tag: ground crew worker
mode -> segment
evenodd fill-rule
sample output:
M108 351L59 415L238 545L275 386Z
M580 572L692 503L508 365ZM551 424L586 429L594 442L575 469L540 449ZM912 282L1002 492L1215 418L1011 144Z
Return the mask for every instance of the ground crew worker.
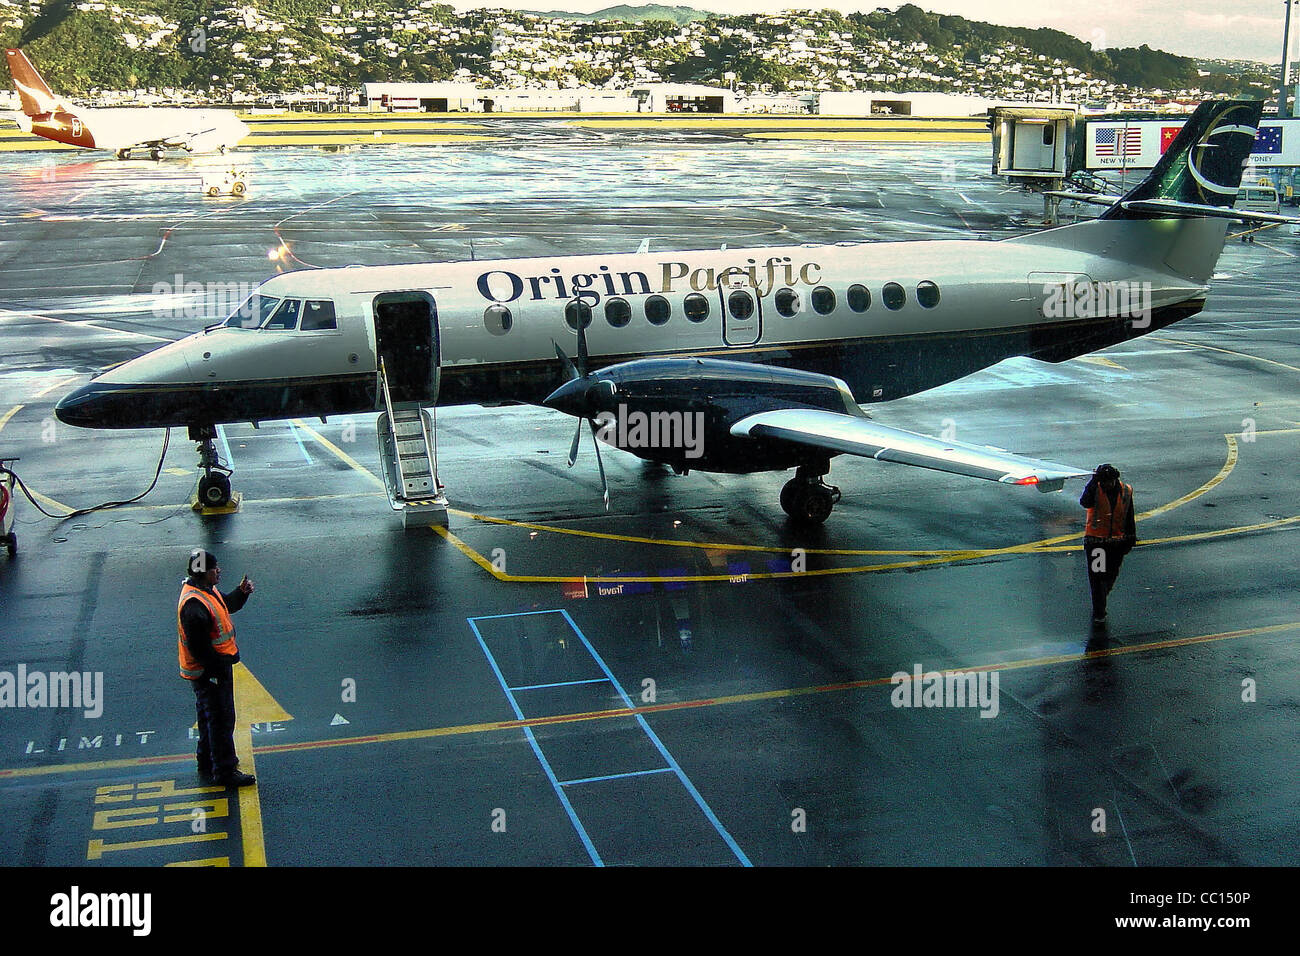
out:
M1103 624L1107 617L1107 599L1118 575L1123 559L1136 543L1136 534L1132 487L1120 481L1120 473L1112 464L1101 464L1085 487L1080 499L1081 506L1087 509L1084 539L1084 552L1091 594L1094 624Z
M188 577L182 587L177 610L179 663L181 676L190 682L195 694L199 741L196 756L199 775L208 781L226 786L242 787L255 783L254 776L239 771L233 736L235 725L235 708L232 671L239 657L231 615L241 609L255 588L245 575L235 590L223 595L217 588L221 572L216 556L204 550L191 552L187 567Z

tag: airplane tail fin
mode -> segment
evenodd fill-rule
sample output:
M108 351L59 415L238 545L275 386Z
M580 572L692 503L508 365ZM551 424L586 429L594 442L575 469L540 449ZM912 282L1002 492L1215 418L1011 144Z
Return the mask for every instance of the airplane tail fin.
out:
M6 49L7 62L14 86L19 94L23 113L27 116L35 116L55 111L60 105L58 100L21 50L17 49Z
M1253 148L1263 104L1259 101L1229 100L1203 102L1191 116L1148 176L1098 217L1103 220L1146 219L1178 214L1174 203L1208 207L1230 208L1235 201L1244 166Z

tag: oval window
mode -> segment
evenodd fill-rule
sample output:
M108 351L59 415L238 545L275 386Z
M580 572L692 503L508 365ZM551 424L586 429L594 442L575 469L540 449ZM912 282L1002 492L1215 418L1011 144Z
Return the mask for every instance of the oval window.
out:
M935 307L940 302L940 293L936 283L929 281L924 281L918 284L916 292L917 300L922 307L929 308Z
M891 282L884 285L882 292L882 300L886 308L892 310L897 310L902 308L905 303L905 292L902 286L897 283Z
M727 299L728 308L732 317L739 320L745 320L751 317L754 311L754 304L749 292L738 290L732 292Z
M870 308L871 298L869 290L861 284L854 284L847 289L847 302L850 309L856 313L861 313L866 311Z
M623 328L629 324L631 317L631 307L625 299L619 298L612 298L607 301L605 307L605 318L609 325L616 328Z
M774 298L776 308L779 314L786 317L792 317L799 313L801 306L798 294L793 289L783 288L776 292Z
M505 305L495 304L486 309L484 315L485 326L490 333L496 335L504 335L512 329L512 313Z
M592 310L590 304L581 299L574 299L565 304L565 322L573 332L578 331L580 322L584 329L590 326L592 319Z
M708 318L709 312L709 303L707 297L693 292L684 299L684 311L687 318L693 322L701 322Z
M818 314L825 315L835 310L836 302L835 293L827 286L818 286L812 291L811 298L812 307Z
M652 325L663 325L669 321L671 314L671 307L667 299L658 295L653 295L646 300L645 307L646 318Z

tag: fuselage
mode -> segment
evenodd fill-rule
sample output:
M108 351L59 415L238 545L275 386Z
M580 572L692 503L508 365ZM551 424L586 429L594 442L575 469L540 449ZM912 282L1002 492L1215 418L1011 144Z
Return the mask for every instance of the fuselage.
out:
M646 356L707 356L828 373L846 382L858 403L887 401L943 384L1016 355L1059 361L1148 332L1199 311L1226 229L1222 221L1183 219L1081 223L1010 240L933 240L474 261L300 271L269 278L239 316L112 369L62 401L56 411L64 422L92 427L158 427L357 413L378 408L377 370L384 347L375 326L398 299L407 323L430 319L433 359L420 400L430 404L540 402L558 383L557 347L575 353L578 322L585 322L591 369ZM1125 310L1075 297L1073 290L1102 287L1132 293Z
M169 147L183 148L193 152L210 152L232 147L249 134L247 126L230 111L180 108L120 108L92 109L61 107L19 120L20 127L26 131L53 141L80 147L115 151Z

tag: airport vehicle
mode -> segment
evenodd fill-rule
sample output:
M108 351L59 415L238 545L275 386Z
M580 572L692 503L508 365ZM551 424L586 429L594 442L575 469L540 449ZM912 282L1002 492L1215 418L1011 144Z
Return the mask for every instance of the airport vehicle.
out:
M236 167L231 167L218 172L210 172L203 175L201 181L201 190L204 195L214 198L223 195L238 197L246 195L248 178L247 170Z
M21 50L7 48L6 57L13 83L19 95L22 109L14 118L21 130L52 141L80 147L113 151L119 159L129 159L136 151L159 161L167 149L179 149L189 153L225 152L249 134L248 127L230 111L186 108L89 108L73 106L52 92Z
M1270 184L1261 184L1251 186L1241 187L1234 208L1245 211L1280 214L1280 200L1277 190Z
M841 493L823 481L833 456L849 454L1049 490L1092 471L898 429L871 419L861 406L912 395L1019 355L1056 363L1163 328L1202 310L1230 218L1280 219L1231 208L1262 110L1258 102L1203 103L1147 178L1092 220L1002 240L932 240L489 260L302 271L271 277L228 320L115 367L60 400L55 415L67 424L100 428L188 426L205 470L199 497L213 505L229 500L230 488L214 449L215 426L224 423L380 411L377 428L394 509L423 502L438 487L425 405L532 403L548 405L580 418L569 458L574 461L585 418L596 438L684 474L694 470L740 473L795 468L780 504L796 521L824 522ZM557 386L556 359L568 380Z
M15 557L17 550L17 538L13 531L15 498L13 494L14 478L13 472L9 470L9 463L18 461L18 458L0 458L0 543L3 543L10 558Z

